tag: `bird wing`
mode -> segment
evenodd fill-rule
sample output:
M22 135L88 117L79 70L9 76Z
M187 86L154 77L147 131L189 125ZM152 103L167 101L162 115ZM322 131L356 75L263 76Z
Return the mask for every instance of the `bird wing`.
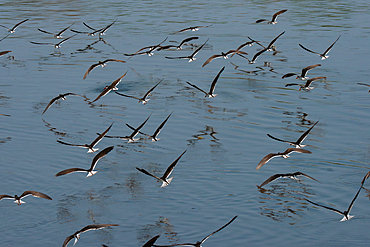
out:
M184 154L185 154L187 150L185 150L176 160L172 162L172 163L166 170L162 178L164 180L165 180L169 177L173 170L176 165L180 159L183 155Z
M0 54L0 56L2 56L12 51L1 51Z
M299 44L300 47L309 52L319 55L322 55L318 53L308 49L309 48L304 47L303 45Z
M315 126L319 121L316 122L306 131L300 136L296 142L299 146L305 139L310 132Z
M183 32L190 30L191 30L190 26L189 28L185 28L181 30L171 33L169 34L175 34Z
M270 21L266 19L260 19L255 22L256 23L260 23L266 21Z
M302 86L301 84L293 83L289 83L291 84L286 84L285 87L297 85Z
M284 31L281 33L271 41L267 47L267 49L270 49L279 37L281 36L286 32Z
M55 97L51 100L50 101L42 113L43 114L49 109L54 102L61 98L61 96L59 95Z
M317 80L324 79L326 79L326 77L313 77L315 78L308 79L306 82L305 87L309 87L311 84L313 82Z
M332 48L339 39L341 36L340 34L339 37L326 49L322 55L325 56Z
M123 75L119 78L117 79L113 82L112 83L110 86L112 88L116 87L120 82L126 75L128 71L126 71L124 75Z
M155 178L158 180L162 180L162 179L148 172L144 169L136 167L137 170L145 174Z
M86 226L80 230L75 233L75 234L79 233L83 233L91 230L97 230L111 226L120 226L117 224L92 224L94 225L90 225Z
M74 235L71 235L67 237L66 238L62 246L62 247L66 247L70 241L74 238Z
M126 123L126 126L133 130L135 130L135 128L130 125ZM140 131L137 133L139 133L146 136L151 137L153 137Z
M301 78L305 77L308 71L309 70L310 70L316 67L321 66L321 64L316 64L314 65L308 66L302 69L301 77L303 77Z
M142 247L152 247L153 245L160 236L161 235L157 235L155 236L145 243Z
M298 148L288 148L284 153L283 151L282 155L287 155L293 152L304 153L310 154L313 152L304 149Z
M195 39L198 39L200 37L191 37L187 38L181 41L181 43L176 47L180 47L185 43Z
M308 178L318 182L321 183L321 182L306 174L301 172L296 172L291 175L296 176L300 176L298 175L304 176Z
M213 81L210 88L209 93L211 95L212 95L215 89L216 84L222 72L224 71L225 67L225 66L221 68L221 69L216 76Z
M287 78L298 74L295 73L288 73L284 75L283 74L282 79Z
M43 43L30 41L30 43L40 45L53 45L53 46L56 44L50 43Z
M20 25L25 22L29 20L30 19L26 19L22 21L13 26L14 27L10 30L14 30L13 31Z
M255 54L250 62L252 63L256 62L255 61L258 57L259 56L266 51L267 51L267 48L265 48L259 51ZM238 54L238 55L242 56L239 54Z
M95 30L97 29L93 28L84 22L83 21L83 25L90 29L94 31L97 31Z
M191 55L191 57L194 57L204 46L208 41L210 39L207 39L203 44L194 51Z
M146 120L138 127L133 131L129 138L134 138L142 127L143 127L150 117L152 115L150 114Z
M140 100L142 99L134 96L132 96L123 94L115 91L116 94L126 97L134 98L135 99Z
M54 35L53 33L47 31L41 30L43 29L38 28L39 31L45 33L49 34Z
M369 84L361 83L356 83L360 85L369 86L370 88L370 85Z
M59 173L55 174L55 177L59 177L60 176L65 175L76 172L88 172L88 170L80 168L71 168L58 172Z
M268 136L269 137L275 140L288 143L291 144L295 144L289 141L284 140L274 137L269 134L267 134Z
M100 63L96 63L92 65L88 68L88 69L84 75L83 80L84 80L91 71L96 67L100 65Z
M344 213L336 209L322 205L316 203L309 200L305 198L305 200L317 206L319 206L333 211L339 214L344 215Z
M262 159L258 164L256 168L256 170L258 170L265 164L273 158L279 156L279 154L275 153L271 153L269 154L262 158Z
M285 174L276 174L271 176L263 182L259 187L263 187L265 185L274 181L275 180L285 176Z
M15 197L8 195L0 195L0 200L5 199L15 199Z
M186 83L195 88L199 90L207 95L209 94L205 91L201 89L195 85L188 82L186 82Z
M57 32L56 36L61 36L67 29L71 27L74 23L73 23L67 27L63 29L58 33Z
M113 124L113 123L103 132L101 132L103 133L99 135L90 145L92 147L96 146L103 138L108 132L112 126Z
M77 35L76 33L75 35L73 35L64 39L57 44L58 45L60 45L69 39Z
M217 55L213 55L206 60L202 66L203 67L207 65L209 63L214 59L221 57L222 57L222 55L216 54Z
M281 10L275 13L272 17L272 18L271 22L275 22L278 16L283 13L287 11L287 9L283 9L285 10Z
M113 147L115 146L111 146L106 148L101 151L93 158L91 166L89 170L92 171L93 171L98 161L106 155L115 148Z
M154 133L152 137L154 140L160 132L163 127L169 118L171 116L173 112L171 112L171 114L169 114L165 120L161 123Z
M358 196L362 188L362 185L361 185L355 196L351 202L347 210L348 214L350 212L354 204L354 203Z
M161 80L155 85L147 92L146 93L143 97L144 101L148 95L164 80L164 78Z
M52 200L52 198L45 194L40 192L34 191L26 191L19 197L21 198L25 197L29 195L31 195L35 197L43 198L45 199Z
M237 214L236 216L235 216L227 223L223 226L217 230L213 232L207 236L201 241L200 240L200 244L201 244L209 238L209 237L225 228L226 227L234 221L238 216Z
M64 142L60 140L57 140L57 142L65 145L74 146L83 147L87 147L85 145L77 144L73 144Z

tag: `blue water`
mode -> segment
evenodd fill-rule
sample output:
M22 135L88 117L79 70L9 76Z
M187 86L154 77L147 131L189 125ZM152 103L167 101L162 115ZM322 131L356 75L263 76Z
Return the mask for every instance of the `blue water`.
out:
M0 200L2 246L61 246L66 237L89 224L117 224L121 226L81 234L77 246L141 246L154 235L161 234L156 243L161 245L199 241L238 215L233 223L207 240L202 246L328 246L368 245L369 191L362 190L351 212L356 217L346 222L339 222L341 215L307 203L304 198L345 211L369 168L370 150L368 124L370 119L369 88L356 83L368 83L369 25L370 3L359 0L350 2L344 1L211 1L135 1L122 3L101 1L42 1L31 3L24 1L0 1L2 13L0 24L10 27L21 20L30 19L0 43L0 51L11 50L7 55L0 57L0 113L11 116L1 116L0 139L2 163L0 176L1 194L18 195L27 190L40 191L52 197L52 201L30 197L25 198L26 204L17 207L11 200ZM89 143L113 122L109 135L127 135L131 133L124 123L138 126L152 113L142 131L151 134L173 110L172 115L161 132L159 142L142 139L136 143L105 138L96 146L101 150L114 144L114 150L98 162L96 175L88 178L81 172L54 178L56 172L73 167L89 168L95 154L86 154L86 149L61 145L56 140L80 144ZM266 45L282 31L286 31L275 44L279 53L266 52L252 65L238 55L226 60L219 58L202 68L204 61L212 55L234 49L252 37ZM167 38L165 45L191 36L199 36L192 43L199 45L209 39L206 47L198 53L194 62L166 59L165 56L188 56L193 50L155 52L151 58L145 55L128 58L122 53L133 53L145 46L157 44ZM137 100L118 96L112 92L90 105L80 97L70 96L41 115L48 102L60 93L75 92L93 100L108 85L127 72L118 87L120 92L140 97L159 80L164 79L155 90L146 105L138 104ZM49 35L39 32L37 27L54 33L72 24L75 30L87 31L82 22L99 29L118 19L103 37L107 43L99 42L89 47L98 38L80 34L63 43L59 51L48 45L34 45L29 42L60 42ZM289 159L275 158L256 172L255 167L265 154L284 151L290 145L269 139L266 134L294 141L317 120L319 121L304 143L313 154L293 153ZM314 89L308 92L298 91L298 87L283 87L287 83L297 82L294 78L280 79L287 72L299 73L303 67L318 63L322 65L308 72L308 77L325 76L328 80L313 82ZM137 171L136 166L160 175L184 150L188 150L173 171L173 180L169 187L160 188L156 180ZM307 173L322 183L303 178L299 181L284 179L277 180L260 190L256 187L272 174L297 172ZM206 90L222 66L226 66L216 86L217 98L204 98L204 94L188 86L186 80ZM89 65L108 58L123 59L128 63L110 63L104 68L95 68L84 81L83 76ZM300 48L298 43L317 52L322 52L341 35L326 61ZM289 9L279 17L277 25L255 24L256 19L267 18L281 9ZM196 32L169 34L187 27L213 24ZM250 59L261 47L255 46L243 48ZM0 37L7 35L6 29L0 28ZM256 74L236 70L259 70ZM68 30L63 37L75 34Z

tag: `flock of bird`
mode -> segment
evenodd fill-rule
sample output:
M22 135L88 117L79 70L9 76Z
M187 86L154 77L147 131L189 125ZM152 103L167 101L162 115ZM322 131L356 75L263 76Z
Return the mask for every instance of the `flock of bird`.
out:
M249 64L254 64L263 53L276 50L275 44L281 36L285 34L285 30L266 45L249 37L249 41L234 49L210 56L203 64L202 68L216 59L221 58L227 59L235 55L245 58ZM104 138L117 138L128 141L129 143L138 141L137 134L149 137L153 141L159 141L158 135L171 116L172 111L151 135L141 132L142 127L149 121L150 115L136 128L126 123L127 127L133 132L127 136L111 136L107 135L113 126L113 122L89 144L80 144L68 143L57 139L58 143L65 145L86 148L88 153L94 153L100 149L94 147ZM196 60L196 56L207 44L209 39L199 45L188 42L200 39L194 36L183 40L177 45L163 45L167 38L155 45L146 46L131 54L122 54L130 59L135 56L140 55L152 56L155 52L163 50L181 50L185 44L195 50L188 56L165 56L166 59L185 59L191 62ZM65 100L67 96L78 96L86 99L89 104L93 104L112 91L121 96L135 99L145 105L150 100L148 97L164 79L162 79L145 92L142 97L129 95L119 92L118 85L128 72L123 75L105 87L102 91L94 100L90 101L83 95L71 93L60 94L50 100L41 114L45 114L58 100ZM56 39L61 40L56 43L30 42L35 45L50 45L59 50L62 44L80 34L99 37L99 41L106 42L101 37L115 24L116 20L100 29L93 28L84 22L83 25L91 31L79 31L72 28L73 23L60 31L55 33L38 28L40 32L51 35ZM291 144L295 148L288 148L284 152L270 153L261 159L256 168L258 170L272 159L276 157L288 158L292 152L309 154L313 152L302 148L306 146L301 144L318 123L317 121L295 141L286 141L268 134L271 139ZM286 87L297 85L302 89L307 91L312 89L311 84L318 80L326 80L326 76L320 76L309 79L306 74L311 70L322 65L316 64L304 67L300 73L291 72L283 75L282 79L294 76L298 79L306 82L305 84L291 83L285 85ZM86 172L88 177L95 175L98 161L107 155L113 150L115 146L109 146L97 153L94 157L89 168L69 168L56 173L55 178L77 172ZM161 187L169 186L173 178L170 176L178 162L187 151L186 149L171 163L162 175L156 175L142 168L136 167L138 171L154 178L162 183ZM201 240L195 243L190 243L166 245L154 245L160 235L155 236L143 245L144 247L155 246L193 246L200 247L209 237L223 229L234 221L237 217L236 215L227 223ZM66 247L74 238L74 245L80 238L80 234L92 230L97 230L109 227L118 226L118 224L94 224L82 228L66 238L62 246ZM343 215L343 221L353 218L349 214L359 193L363 187L365 181L370 175L369 171L361 181L359 189L346 211L342 211L316 203L308 199L305 200L314 205L328 209ZM216 75L210 86L209 90L202 89L196 85L186 81L189 86L205 94L205 97L214 98L218 95L214 93L218 81L226 66L223 66ZM261 188L280 178L298 179L297 176L302 176L318 182L315 178L298 171L299 172L273 175L256 187ZM0 195L0 199L12 199L18 205L25 203L22 199L30 195L49 200L53 199L47 195L36 191L26 191L20 196ZM92 64L83 75L84 80L97 67L105 67L108 62L128 63L121 59L106 59ZM322 60L328 59L329 52L340 38L340 36L322 53L315 52L300 44L298 45L306 51L320 56ZM247 58L248 53L240 49L255 44L263 48L255 53L251 59ZM265 19L258 19L256 23L276 24L278 16L288 11L284 9L275 13L271 20ZM29 19L25 19L10 28L0 24L0 27L7 29L8 33L1 41L5 39ZM176 34L191 31L195 31L209 26L196 26L183 29L170 34ZM68 30L76 33L66 38L61 37ZM1 51L0 56L6 55L12 51ZM370 85L363 83L357 83L366 86Z

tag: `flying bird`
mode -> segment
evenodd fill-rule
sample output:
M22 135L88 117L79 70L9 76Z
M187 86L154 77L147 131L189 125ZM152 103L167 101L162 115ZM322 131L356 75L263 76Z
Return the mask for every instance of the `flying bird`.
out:
M135 129L134 130L129 136L105 136L108 138L117 138L125 140L128 140L128 143L134 142L140 139L135 139L135 137L139 132L141 128L145 125L149 118L150 118L151 114L149 116L140 126ZM129 126L126 122L126 124L129 128L133 128L130 126ZM98 135L100 134L98 133L97 133Z
M294 148L288 148L287 150L281 153L280 152L276 153L271 153L267 155L263 158L262 159L258 164L256 168L256 170L258 170L265 164L271 160L272 158L279 157L287 158L291 156L288 155L291 154L293 152L304 153L311 154L311 151L305 150L306 149Z
M153 246L160 247L179 246L188 246L201 247L204 242L210 237L216 233L220 231L226 227L234 221L237 217L237 215L236 215L227 223L223 226L217 230L208 235L200 241L197 241L195 244L191 243L178 244L168 245L155 245Z
M168 116L159 126L156 130L153 135L149 135L141 132L139 131L138 133L145 135L151 138L152 138L152 142L158 141L162 138L157 138L157 137L159 134L161 130L173 112L172 113L168 115ZM135 128L127 124L126 125L133 130L135 130Z
M357 84L366 86L370 87L370 85L369 84L361 83L357 83ZM369 91L370 93L370 90Z
M43 30L39 28L38 29L39 31L44 33L54 35L52 36L58 39L61 39L62 38L62 34L71 27L74 23L73 23L67 27L63 29L59 32L58 33L54 33Z
M90 144L82 144L84 145L76 144L72 144L68 143L58 140L56 141L58 142L65 145L74 146L85 148L89 149L87 153L91 153L96 151L100 149L97 148L96 150L94 147L95 146L99 143L108 132L112 126L113 124L113 123L101 134Z
M277 20L277 17L287 11L287 9L283 9L285 10L281 10L275 13L272 17L271 21L270 21L266 19L260 19L256 21L256 23L260 23L266 21L268 25L269 24L273 24L273 25L277 23L276 18Z
M92 176L98 172L94 170L97 164L97 162L115 148L113 147L115 146L111 146L106 148L101 151L93 158L92 163L89 169L75 168L71 168L58 172L55 176L55 177L59 177L60 176L65 175L76 172L87 172L87 176L85 177L89 177Z
M18 204L16 205L20 205L26 202L20 200L30 195L34 196L35 197L42 198L50 200L52 200L52 198L47 195L40 192L32 191L26 191L20 196L16 196L18 195L13 196L7 195L0 195L0 200L5 199L9 199L16 200L13 202Z
M303 90L308 91L314 88L315 87L310 87L310 86L314 81L323 79L326 80L326 77L313 77L315 78L308 79L304 85L303 84L299 84L295 83L286 84L285 87L297 85L301 87L300 88L299 91L303 89Z
M205 66L213 60L218 58L223 57L224 59L228 59L228 57L230 54L234 54L236 53L244 55L248 55L248 53L242 51L236 50L228 50L230 51L225 52L227 53L221 52L221 54L217 54L213 55L206 60L202 66L203 67Z
M84 97L78 94L72 93L66 93L64 94L59 94L59 95L55 97L51 100L50 101L42 113L43 114L57 101L61 99L64 100L66 100L66 96L71 95L73 95L82 97Z
M259 188L272 182L276 180L276 179L283 178L290 178L296 180L298 180L297 176L304 176L315 181L319 182L319 181L308 175L301 172L295 172L295 173L277 174L273 175L266 180L259 186L258 186Z
M212 23L211 25L205 26L196 26L185 28L181 30L171 33L170 32L171 36L173 34L181 33L187 31L197 31L201 28L204 28L212 26Z
M309 52L316 54L320 56L322 60L326 59L330 56L328 55L327 55L332 48L339 39L341 36L340 34L339 37L321 54L310 50L304 47L303 45L299 44L300 47Z
M85 227L71 235L66 238L62 246L62 247L66 247L72 239L75 239L74 244L75 245L80 238L80 234L91 230L97 230L112 226L120 226L117 224L95 224L93 225L89 225Z
M139 100L139 103L143 103L144 105L151 99L147 99L147 98L151 93L163 80L163 79L161 80L148 91L145 94L142 98L139 98L135 96L126 95L118 92L114 92L117 94L122 96L127 97L133 98Z
M300 75L295 73L288 73L282 76L282 79L290 77L295 75L297 76L296 79L298 79L305 80L309 78L307 77L306 76L308 71L319 66L321 66L321 64L317 64L309 66L308 66L302 69L302 71Z
M159 181L163 181L162 182L161 188L162 187L168 186L171 182L173 178L174 177L169 178L169 177L173 171L174 168L180 159L187 150L186 150L169 166L165 172L162 177L159 177L150 173L144 169L136 167L137 170L145 174L155 178Z
M200 37L190 37L188 38L187 38L181 41L179 45L175 46L177 45L171 45L161 46L157 49L158 51L163 50L169 49L172 48L176 48L177 50L181 50L183 45L188 42L195 39L197 39Z
M51 43L43 43L30 41L30 43L40 45L50 45L54 46L55 49L59 49L60 48L62 43L63 43L69 39L75 36L77 36L75 35L77 34L73 35L69 37L64 39L58 43L57 44Z
M199 90L204 93L205 93L205 97L213 98L217 96L219 94L214 94L215 87L219 77L220 77L220 75L223 71L225 69L225 65L218 73L214 79L211 85L209 92L207 92L201 89L195 85L188 82L186 83L193 87Z
M269 137L275 140L288 143L291 145L296 147L297 148L302 148L306 146L301 144L305 139L310 132L315 126L319 121L317 121L306 131L299 137L297 141L288 141L284 140L274 137L269 134L267 134Z
M196 54L201 50L208 41L210 39L207 39L204 43L195 50L192 54L188 56L174 57L169 57L165 56L165 58L170 59L189 59L188 63L189 62L191 62L196 60L198 58L195 58Z
M136 52L132 54L124 54L122 55L133 57L131 56L146 54L149 56L152 56L154 51L160 48L162 43L164 43L168 38L167 36L163 41L156 45L148 46L144 47L140 49ZM148 49L147 51L142 51L145 50Z
M110 92L110 91L115 90L113 91L118 90L117 86L120 82L122 79L123 78L124 78L128 71L126 71L126 73L124 75L117 79L113 82L112 81L111 85L107 85L102 92L98 95L96 99L95 99L91 102L89 103L92 103L98 100L102 97L106 95Z
M9 33L14 33L16 28L23 23L29 20L30 19L26 19L16 24L11 28L9 28L3 25L0 25L2 27L8 30Z
M96 63L90 66L84 75L83 80L84 80L91 71L95 68L99 66L101 66L103 69L107 64L109 62L113 62L111 61L117 62L126 63L125 61L116 59L107 59L103 61L98 61L98 63Z
M102 29L98 29L92 28L92 27L88 25L84 22L83 23L86 27L94 31L94 36L95 34L95 33L99 33L99 36L104 35L105 35L105 31L107 31L117 20L117 19L110 24L105 27L101 28Z

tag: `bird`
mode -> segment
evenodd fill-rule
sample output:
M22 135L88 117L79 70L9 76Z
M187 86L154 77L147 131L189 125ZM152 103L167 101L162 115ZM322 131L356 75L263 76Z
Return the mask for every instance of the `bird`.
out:
M62 43L63 43L69 39L75 36L77 36L75 35L77 34L73 35L69 37L64 39L58 43L57 44L51 43L43 43L30 41L30 43L40 45L53 45L55 49L59 49Z
M357 84L366 86L370 87L370 85L369 84L361 83L357 83ZM370 93L370 90L369 91Z
M117 224L92 224L94 225L89 225L85 227L71 235L66 238L62 246L62 247L66 247L72 239L75 239L74 244L75 246L76 242L80 239L80 234L91 230L97 230L112 226L120 226Z
M151 114L149 116L140 126L135 129L134 130L129 136L105 136L108 138L117 138L125 140L128 140L128 143L134 142L140 139L135 139L135 137L139 132L141 128L145 125L149 118L150 118ZM130 126L129 126L126 122L126 124L129 128L133 128ZM97 133L98 135L100 134L98 133Z
M124 54L122 55L133 57L131 56L146 54L149 56L152 56L154 51L160 48L162 43L164 43L168 38L167 36L163 41L156 45L148 46L144 47L140 49L136 52L132 54ZM142 52L143 50L147 49L149 50Z
M108 132L112 126L113 124L113 123L101 134L90 144L78 145L80 144L72 144L68 143L58 140L56 141L58 142L65 145L81 147L89 149L87 153L92 153L100 149L97 148L96 150L94 147L95 146L99 143Z
M316 65L311 65L306 67L302 69L301 75L294 73L288 73L282 76L282 79L287 78L292 76L297 75L296 79L298 79L305 80L309 78L307 77L306 76L308 71L319 66L321 66L321 64L314 64Z
M94 31L94 36L98 31L99 35L99 36L104 35L105 35L105 31L107 31L117 20L117 19L110 24L105 27L100 29L96 29L91 27L84 22L83 23L85 26Z
M295 146L295 148L302 148L306 146L307 145L302 145L302 143L310 132L315 126L319 121L317 121L307 130L299 137L297 141L293 142L280 139L277 138L270 135L271 134L266 134L271 138L277 140L277 141L286 142L293 146Z
M271 153L267 155L263 158L262 159L258 164L256 168L256 170L258 170L265 164L271 160L272 158L279 157L287 158L291 156L288 155L293 152L304 153L310 154L313 152L304 149L296 148L288 148L287 150L282 153L278 152L279 153Z
M128 71L126 71L126 73L119 78L115 80L115 81L110 84L112 85L107 85L101 93L91 102L89 103L92 103L98 100L102 97L109 93L110 91L114 90L114 91L119 89L116 87L120 82L122 79L123 78L124 78Z
M73 95L82 97L84 97L78 94L72 93L66 93L64 94L60 94L52 99L50 101L42 113L42 115L57 101L61 99L64 100L66 100L66 96L71 95Z
M186 83L193 87L199 90L204 93L205 93L205 97L213 98L217 96L219 94L214 94L215 87L219 77L220 77L220 75L223 71L225 68L225 66L221 68L221 69L216 76L213 81L210 88L209 92L207 92L201 89L195 85L188 82Z
M295 83L286 84L285 87L296 85L300 86L300 87L299 91L303 89L303 90L308 91L314 88L315 87L310 87L310 86L314 81L323 79L326 80L326 77L320 76L322 77L315 77L310 79L309 78L303 86L303 84L299 84Z
M275 13L272 17L271 21L270 21L266 19L260 19L256 21L256 23L260 23L266 21L268 25L269 24L273 24L273 25L277 23L276 18L277 20L277 17L287 11L287 9L283 9L285 10L281 10Z
M174 112L170 112L172 113L167 116L167 117L159 126L155 131L153 135L151 135L145 134L139 131L138 133L145 135L151 138L152 138L152 142L158 141L162 138L157 138L157 137L159 134L161 130L169 118L172 114ZM135 130L135 128L127 124L126 125L133 130Z
M16 24L11 28L9 28L3 25L0 25L2 27L7 29L9 33L14 33L16 28L23 23L29 20L30 19L26 19Z
M240 50L246 46L253 46L254 43L256 43L262 46L259 42L260 41L257 41L253 39L248 36L248 39L250 39L250 41L248 41L240 45L236 50L238 51ZM234 53L232 54L231 54L230 58L234 56L236 54Z
M104 29L102 28L103 29L96 30L92 32L90 32L78 31L74 29L70 29L71 31L76 33L79 34L85 34L89 36L95 36L96 34L97 33L98 33Z
M203 26L194 26L186 28L183 29L169 34L172 34L170 35L180 33L187 31L197 31L201 28L204 28L212 26L212 23L211 25Z
M282 178L290 178L296 180L298 180L297 176L304 176L315 181L319 182L319 181L308 175L301 172L295 172L295 173L277 174L273 175L266 180L259 186L258 186L259 188L264 186L265 185L274 181L277 179Z
M188 56L176 57L171 57L165 56L165 58L170 59L189 59L188 63L189 62L191 62L196 60L195 56L204 46L208 41L210 39L207 39L204 43L195 50L192 54Z
M177 45L172 45L162 46L158 48L158 51L163 50L169 49L172 48L177 48L177 50L181 50L183 45L188 42L195 39L197 39L200 37L190 37L188 38L187 38L181 41L179 45L175 46Z
M160 247L179 246L188 246L201 247L204 242L210 237L216 233L220 231L226 227L234 221L238 216L239 215L236 215L227 223L223 226L217 230L208 235L200 241L197 241L195 244L191 243L178 244L168 245L155 245L153 246Z
M146 242L142 247L152 247L156 241L160 236L161 235L157 235L155 236Z
M180 159L186 152L188 150L185 150L176 160L172 162L172 163L167 169L164 173L162 177L159 177L150 173L144 169L136 167L137 170L145 174L155 178L159 181L162 181L162 183L161 187L164 187L168 186L171 182L173 178L174 177L169 178L169 177L173 171L174 168Z
M146 92L142 98L140 98L133 96L128 95L120 93L116 91L115 93L122 96L127 97L133 98L139 100L139 103L141 103L145 105L150 99L147 99L147 98L151 93L163 80L163 79L161 80L148 91Z
M249 62L251 64L255 63L256 59L263 53L267 51L271 51L273 48L273 46L277 39L285 33L285 31L284 31L277 36L270 42L268 46L263 49L259 51L253 56L252 60L249 60L249 59L245 57L246 58ZM241 54L237 54L243 57Z
M107 64L109 62L113 62L111 61L117 62L126 63L126 61L115 59L107 59L103 61L98 61L98 63L96 63L90 66L84 75L83 80L84 80L91 71L95 68L99 66L101 66L103 69Z
M22 199L30 195L31 195L35 197L42 198L50 200L52 200L52 198L47 195L40 192L34 191L24 191L21 196L16 196L18 195L13 196L7 195L0 195L0 200L5 199L11 199L16 200L13 202L18 204L16 205L20 205L24 203L26 203L20 199Z
M67 27L63 29L59 32L57 33L53 33L43 30L39 28L38 29L39 31L44 33L54 35L52 36L58 39L61 39L62 38L62 34L71 27L74 23L73 23Z
M316 54L320 56L322 60L326 59L330 56L328 55L327 55L332 48L339 39L341 36L340 34L339 37L325 50L322 54L312 51L300 44L299 45L300 47L309 52Z
M213 55L206 60L202 66L203 67L207 65L209 63L214 59L222 57L225 59L228 59L228 57L230 54L234 54L236 53L246 55L248 55L248 53L242 51L236 50L228 50L230 51L225 52L227 53L221 52L221 54L217 54Z
M13 51L1 51L0 54L0 56L6 55L8 53Z
M361 185L355 196L348 207L346 211L340 211L331 207L324 206L311 201L306 198L304 199L311 203L317 206L319 206L333 211L339 214L343 215L343 217L340 221L340 222L349 220L350 219L354 217L354 216L349 215L350 212L354 204L354 203L358 196L360 192L363 187L365 180L369 178L370 174L370 172L368 172L364 177L361 183Z
M61 171L56 174L55 173L55 177L59 177L60 176L65 175L76 172L87 172L87 176L85 177L89 177L92 176L98 172L93 170L96 166L98 161L114 149L114 146L111 146L106 148L101 151L93 158L92 163L89 169L75 168L71 168Z

